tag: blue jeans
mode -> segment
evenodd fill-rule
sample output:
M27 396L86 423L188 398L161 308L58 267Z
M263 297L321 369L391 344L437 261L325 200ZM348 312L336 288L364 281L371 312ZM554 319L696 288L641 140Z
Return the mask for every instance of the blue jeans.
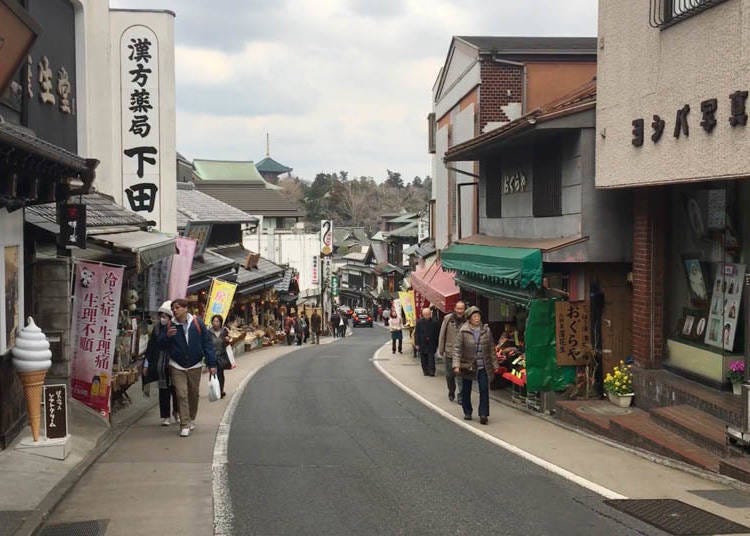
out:
M398 344L398 352L401 353L402 351L402 342L403 338L402 331L392 331L391 333L392 349L392 353L396 354L397 346Z
M481 417L489 417L489 385L487 372L484 368L477 371L477 380L479 392L479 408L478 415ZM464 415L472 415L473 410L471 402L472 379L462 379L462 406Z

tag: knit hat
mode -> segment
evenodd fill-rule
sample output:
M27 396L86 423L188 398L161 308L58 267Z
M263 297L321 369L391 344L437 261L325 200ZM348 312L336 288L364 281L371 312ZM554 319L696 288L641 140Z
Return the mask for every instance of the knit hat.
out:
M170 318L173 317L173 313L171 307L171 300L167 300L159 307L158 312L158 313L162 313L167 314Z
M479 308L475 306L471 306L466 310L465 317L469 320L474 313L479 313L481 318L482 313L480 309Z

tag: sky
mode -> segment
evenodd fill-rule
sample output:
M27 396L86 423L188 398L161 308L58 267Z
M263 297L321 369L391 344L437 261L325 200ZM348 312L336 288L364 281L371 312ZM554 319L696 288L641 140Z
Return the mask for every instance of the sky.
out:
M270 133L270 153L274 159L294 169L294 174L311 181L317 173L345 170L355 177L370 176L381 182L387 176L386 170L399 171L406 180L431 174L431 161L427 149L427 114L432 111L431 91L454 35L596 36L596 0L140 0L109 0L112 8L170 9L176 13L177 150L189 158L259 160L266 155L266 133Z

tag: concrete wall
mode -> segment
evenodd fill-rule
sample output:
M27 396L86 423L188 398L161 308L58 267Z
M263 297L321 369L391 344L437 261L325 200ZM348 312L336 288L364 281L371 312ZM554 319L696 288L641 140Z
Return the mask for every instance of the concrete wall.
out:
M662 30L648 26L649 0L634 0L619 2L599 0L598 94L597 99L597 186L608 187L749 176L746 150L750 139L749 127L729 125L730 105L729 95L736 91L747 91L750 87L750 49L746 46L750 35L750 0L727 1ZM701 101L718 98L717 124L710 134L701 129ZM686 104L690 106L688 118L689 136L674 137L676 112ZM642 148L631 145L632 120L645 119L645 138ZM650 138L652 117L656 113L667 122L661 141L654 143Z
M277 264L290 266L298 271L300 292L302 294L311 289L320 287L320 284L316 285L312 284L313 257L320 254L320 237L318 233L293 233L281 231L264 233L261 239L261 246L259 247L257 234L245 237L243 241L244 247L255 252L259 252L261 256ZM319 270L319 277L323 274Z
M500 159L506 159L525 174L529 182L528 191L520 193L502 195L501 218L487 218L486 199L489 182L493 191L499 191L500 176L483 178L480 182L480 233L492 236L535 239L563 237L588 236L589 240L580 245L545 254L545 262L621 262L630 260L632 245L632 195L625 192L609 192L596 190L594 183L594 143L595 132L592 127L567 132L560 140L562 148L562 215L557 217L533 217L533 193L534 183L532 159L533 152L530 146L514 147L501 154ZM489 162L483 161L480 166L485 165L490 168Z

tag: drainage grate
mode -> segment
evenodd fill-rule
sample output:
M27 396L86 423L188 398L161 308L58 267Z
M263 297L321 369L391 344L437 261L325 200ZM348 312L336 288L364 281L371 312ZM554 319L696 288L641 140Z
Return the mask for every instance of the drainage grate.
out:
M612 507L673 535L682 536L720 534L734 534L750 532L750 528L674 499L651 499L627 500L605 500L604 502Z
M49 525L43 528L38 536L104 536L108 525L108 520L94 520L51 525Z

